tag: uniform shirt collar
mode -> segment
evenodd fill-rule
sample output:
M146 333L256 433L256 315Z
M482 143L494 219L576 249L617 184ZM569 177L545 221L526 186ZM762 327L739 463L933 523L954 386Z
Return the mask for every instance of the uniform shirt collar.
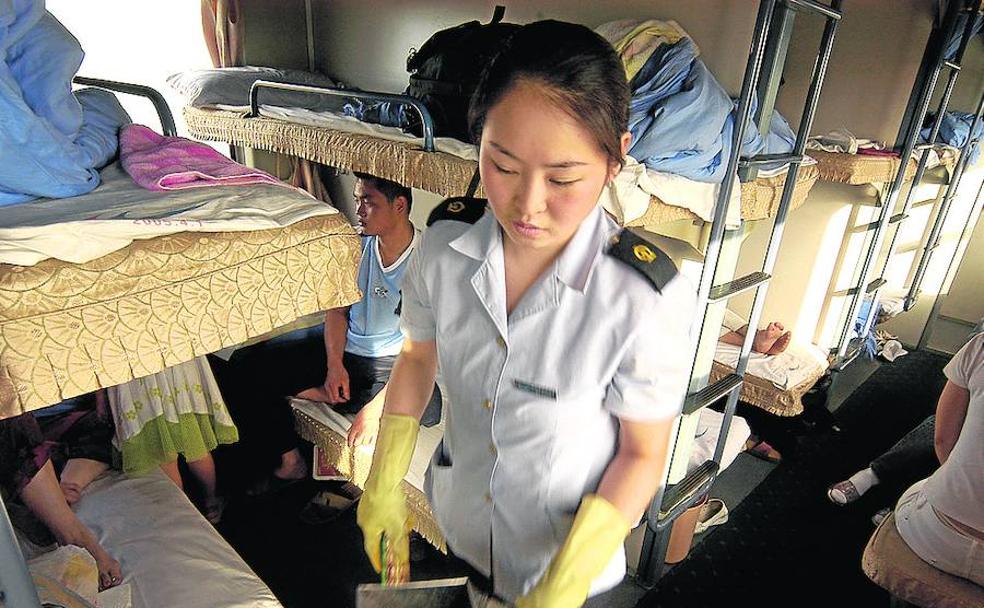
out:
M614 234L615 230L600 206L596 206L585 218L554 264L554 272L561 281L573 289L583 292L592 274L598 260L609 238ZM502 235L500 227L490 209L481 218L460 236L450 242L450 246L461 253L478 261L484 261L494 252L502 248Z

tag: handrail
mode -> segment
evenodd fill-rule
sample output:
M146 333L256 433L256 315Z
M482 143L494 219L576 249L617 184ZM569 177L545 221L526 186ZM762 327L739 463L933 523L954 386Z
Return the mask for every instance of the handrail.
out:
M376 92L360 91L330 87L319 87L289 83L284 83L261 80L257 80L251 86L249 94L250 109L248 117L259 117L258 93L261 88L275 89L339 97L343 97L395 103L402 103L413 107L420 117L423 130L423 147L426 152L434 152L434 130L432 117L426 107L421 101L410 96Z
M148 86L122 82L92 78L80 76L75 76L72 82L80 85L100 88L117 92L145 97L149 99L153 104L160 120L163 134L169 136L176 136L177 132L173 116L167 103L159 91Z

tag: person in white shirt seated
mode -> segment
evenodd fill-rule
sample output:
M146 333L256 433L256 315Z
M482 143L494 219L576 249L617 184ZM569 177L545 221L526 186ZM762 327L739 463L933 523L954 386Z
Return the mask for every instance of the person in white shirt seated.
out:
M942 571L964 578L984 586L984 334L977 334L961 349L944 369L947 380L937 406L934 442L937 455L942 465L932 475L909 488L898 501L895 516L896 526L901 537L920 558Z

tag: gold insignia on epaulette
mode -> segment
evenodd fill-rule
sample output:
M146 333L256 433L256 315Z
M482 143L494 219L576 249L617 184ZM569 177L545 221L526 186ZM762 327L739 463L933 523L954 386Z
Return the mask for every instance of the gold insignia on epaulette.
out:
M652 263L656 258L655 252L647 246L643 244L638 244L633 247L633 253L637 259L644 263Z
M447 208L448 212L453 213L459 213L465 209L465 204L460 201L454 201L449 204Z

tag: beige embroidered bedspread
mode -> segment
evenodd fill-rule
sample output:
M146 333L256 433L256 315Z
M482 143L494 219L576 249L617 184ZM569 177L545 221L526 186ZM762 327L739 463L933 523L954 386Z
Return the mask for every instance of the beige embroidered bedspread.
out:
M49 259L32 266L0 265L0 419L56 403L63 399L144 376L198 356L246 341L308 314L353 303L361 297L355 281L360 253L360 238L340 214L313 217L279 229L226 233L180 233L134 242L122 249L80 265Z

